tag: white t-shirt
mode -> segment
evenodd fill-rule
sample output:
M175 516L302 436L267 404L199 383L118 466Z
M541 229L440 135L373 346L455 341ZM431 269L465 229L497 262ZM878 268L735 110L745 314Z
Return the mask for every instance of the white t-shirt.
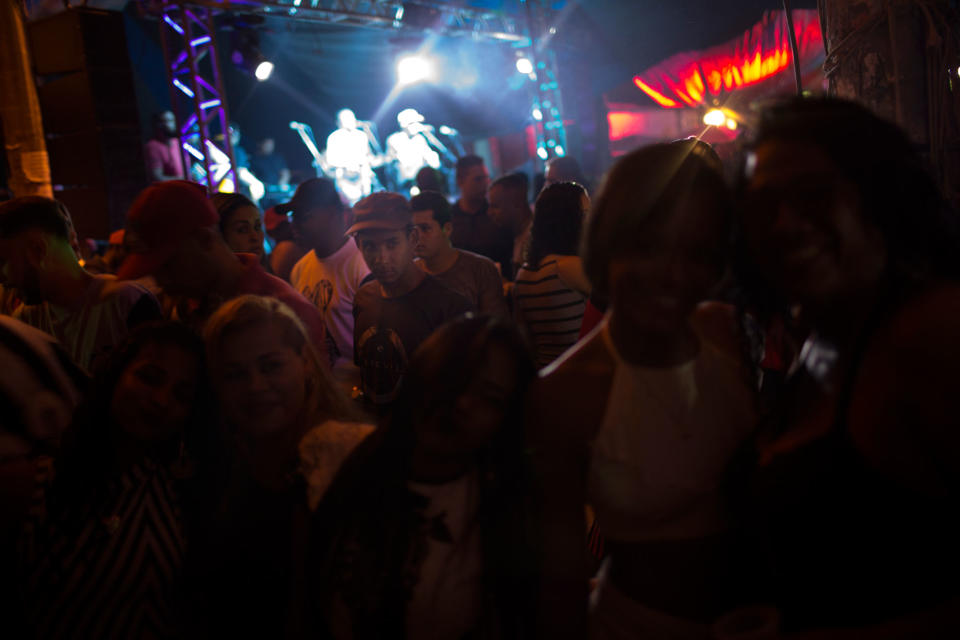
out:
M359 170L363 166L369 164L369 142L366 134L358 129L349 130L345 129L337 129L328 136L326 150L326 161L330 166L355 171Z
M311 250L298 261L291 271L290 281L294 288L315 305L320 311L326 326L328 335L337 351L336 361L345 360L352 363L354 358L353 339L354 327L353 306L355 293L370 273L355 242L349 238L342 247L333 254L323 259L318 258L316 252Z
M427 498L429 502L423 515L429 523L426 550L420 564L418 578L406 610L406 637L410 640L457 640L471 635L481 622L483 603L483 569L481 532L476 518L479 502L477 473L473 472L449 483L436 485L408 481L409 489Z
M421 135L409 136L405 131L399 131L390 135L387 139L388 154L397 160L399 177L403 181L414 179L418 171L423 167L428 165L434 168L439 168L440 164L439 155L429 145L426 139Z

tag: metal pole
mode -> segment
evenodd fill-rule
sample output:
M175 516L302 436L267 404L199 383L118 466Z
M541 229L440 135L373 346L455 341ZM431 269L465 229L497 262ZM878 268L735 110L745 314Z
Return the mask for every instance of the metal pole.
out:
M211 39L208 48L215 89L219 95L220 103L217 109L221 126L221 130L225 132L225 147L230 163L230 168L227 174L232 180L236 192L240 193L240 187L233 145L229 132L229 111L225 92L219 68L218 51L212 10L207 8L205 24Z
M796 82L797 95L802 96L803 92L798 45L792 17L792 13L789 0L783 0L784 7L792 54L795 80Z
M183 178L189 180L192 157L183 149L183 137L181 127L183 123L177 92L172 82L174 75L174 65L170 53L170 47L168 40L167 31L170 27L162 18L158 23L159 34L167 77L167 85L170 96L170 107L175 117L177 131L178 151L181 157L181 165L183 169ZM168 5L164 5L163 14L167 15ZM151 136L155 134L152 130ZM154 126L153 121L150 126Z
M204 167L207 177L207 189L210 194L215 192L214 178L209 150L207 148L207 142L209 138L209 130L206 118L200 105L203 99L202 88L197 79L199 75L198 61L191 43L192 39L191 16L189 11L186 7L181 5L181 25L184 30L185 43L195 95L193 101L200 137L200 149L204 157ZM224 130L224 136L229 137L229 131Z

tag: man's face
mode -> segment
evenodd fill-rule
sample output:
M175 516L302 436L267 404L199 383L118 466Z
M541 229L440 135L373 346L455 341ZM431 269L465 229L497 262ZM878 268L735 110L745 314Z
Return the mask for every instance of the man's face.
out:
M348 130L354 130L357 126L356 118L353 112L345 109L338 114L338 126L343 129Z
M414 211L412 217L418 238L415 248L416 256L428 261L438 255L449 242L449 236L451 228L450 222L441 227L435 219L432 210L424 210L420 211Z
M210 284L216 280L215 271L210 255L198 237L189 237L181 242L172 255L152 274L165 293L196 299L201 299L210 293Z
M464 200L473 201L484 199L489 185L489 175L486 166L481 164L470 168L457 182Z
M39 280L39 269L35 260L31 260L28 242L24 239L25 234L21 233L11 237L0 239L0 283L7 287L15 289L26 304L37 304L43 301Z
M261 141L260 146L260 150L261 154L266 155L270 155L274 153L275 149L275 142L272 138L268 138Z
M315 248L331 245L336 241L342 240L344 233L344 212L330 207L307 210L293 213L292 219L296 236L306 247Z
M358 232L357 241L365 262L375 278L382 284L390 284L398 281L413 264L415 255L414 250L417 234L415 230L407 231L406 229L398 230L369 229Z
M162 133L170 137L176 136L176 122L174 114L170 111L165 112L161 113L158 119L158 127Z

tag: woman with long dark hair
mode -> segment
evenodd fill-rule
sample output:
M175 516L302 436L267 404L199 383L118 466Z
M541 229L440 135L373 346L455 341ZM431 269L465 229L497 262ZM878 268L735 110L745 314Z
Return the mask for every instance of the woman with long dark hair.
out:
M740 272L756 308L789 308L808 335L760 447L754 502L775 579L771 593L782 612L785 631L816 631L832 638L951 637L957 634L959 531L954 514L959 489L957 364L960 360L957 325L960 320L960 220L944 201L901 130L854 103L832 98L790 100L764 112L743 168Z
M262 212L256 204L244 195L233 193L218 193L211 196L211 201L216 209L219 216L219 227L225 241L234 252L241 253L251 253L255 255L265 268L269 271L269 262L265 257L264 239L265 235L263 217Z
M495 318L469 317L444 326L418 348L411 361L405 389L388 425L361 445L344 466L316 514L309 607L334 638L434 638L440 640L468 637L529 637L534 606L532 580L535 575L527 515L527 479L522 420L525 391L535 372L525 343L513 327Z
M87 401L64 440L63 450L37 512L37 521L24 540L26 613L36 637L171 637L179 633L177 611L186 536L183 484L192 471L187 452L205 440L204 359L201 340L178 324L147 325L129 334L95 378Z
M590 287L584 274L578 251L583 220L590 203L586 190L576 183L565 182L549 185L538 195L534 209L534 216L524 264L517 274L514 292L516 316L531 336L535 345L538 367L546 366L577 341Z

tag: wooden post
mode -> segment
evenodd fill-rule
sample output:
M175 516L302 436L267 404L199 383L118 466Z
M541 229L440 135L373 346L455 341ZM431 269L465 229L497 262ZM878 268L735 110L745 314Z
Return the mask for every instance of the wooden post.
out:
M49 165L45 146L43 126L30 59L24 24L23 8L19 0L0 0L0 118L3 126L7 157L11 173L9 185L15 196L38 195L52 197Z
M825 27L826 60L824 66L831 94L858 101L883 117L897 122L917 146L948 198L960 206L960 78L957 74L958 39L952 26L959 16L948 0L938 0L922 3L911 0L820 0L820 11Z

